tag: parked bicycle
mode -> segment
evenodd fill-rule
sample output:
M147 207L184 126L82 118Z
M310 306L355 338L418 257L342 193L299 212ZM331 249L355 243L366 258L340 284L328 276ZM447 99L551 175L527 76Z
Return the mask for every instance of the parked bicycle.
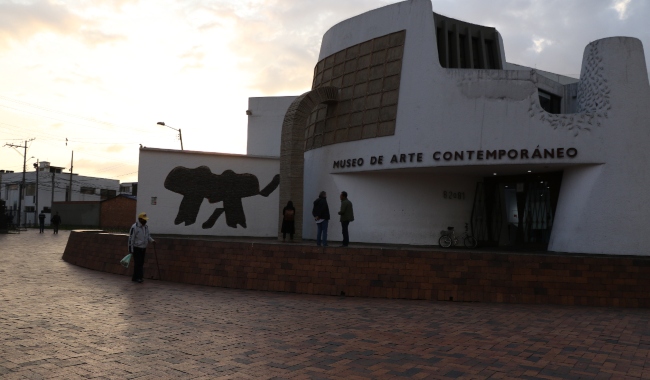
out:
M476 239L469 232L468 223L465 223L465 232L457 238L454 231L454 227L448 227L446 232L445 230L441 231L441 236L439 239L439 245L444 248L448 248L459 244L459 240L463 242L464 246L468 248L475 248L478 243Z

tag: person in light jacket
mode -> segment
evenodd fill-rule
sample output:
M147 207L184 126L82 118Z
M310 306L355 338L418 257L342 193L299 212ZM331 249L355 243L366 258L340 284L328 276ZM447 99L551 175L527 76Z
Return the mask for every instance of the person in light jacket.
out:
M151 238L147 222L149 218L145 212L141 212L138 216L136 222L132 226L129 233L128 245L129 251L133 256L134 260L134 269L132 279L135 282L142 283L144 275L144 268L143 270L146 250L149 242L155 244L155 240Z

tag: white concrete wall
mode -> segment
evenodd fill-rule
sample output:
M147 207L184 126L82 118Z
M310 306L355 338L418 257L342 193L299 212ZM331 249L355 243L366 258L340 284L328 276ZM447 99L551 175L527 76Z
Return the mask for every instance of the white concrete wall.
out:
M650 255L650 237L646 230L650 223L650 175L646 169L650 159L650 92L643 48L640 40L621 37L615 37L596 41L586 48L583 63L582 77L588 74L590 61L599 63L593 70L597 70L598 80L590 84L607 95L597 101L606 105L602 118L603 149L600 153L605 164L599 166L577 167L565 171L553 232L549 246L551 250L569 252L584 252L641 255ZM590 108L590 98L583 101L585 108Z
M448 226L454 226L459 233L464 232L464 223L469 223L471 215L477 177L452 175L427 172L406 172L387 171L362 173L347 175L321 176L305 183L305 204L303 212L304 223L303 238L316 239L316 226L311 215L313 202L322 190L326 191L331 217L329 228L329 241L342 241L341 227L339 221L340 200L339 196L341 191L346 191L353 206L355 221L350 224L350 242L359 242L414 245L437 245L441 230L446 230ZM327 171L326 165L311 161L308 170L319 172ZM463 193L463 199L443 196L445 192Z
M505 62L504 67L505 70L533 71L534 71L540 75L548 78L558 83L563 85L575 83L579 81L579 79L574 78L567 76L553 73L546 71L513 63Z
M234 236L259 237L277 237L277 221L280 213L278 209L279 189L277 189L267 197L259 195L243 198L242 203L246 218L247 228L226 226L226 215L222 214L212 228L203 229L202 224L211 216L215 209L223 207L223 202L210 204L205 198L195 223L187 226L182 223L178 225L174 224L183 195L170 191L164 187L165 180L170 171L179 166L192 169L201 166L208 166L213 174L221 175L225 170L232 170L238 174L249 173L257 176L261 190L267 185L279 171L279 159L272 157L259 157L228 154L150 149L140 149L137 213L146 211L150 218L149 222L152 233L159 234ZM156 204L152 206L152 197L156 197Z
M253 114L248 116L248 128L247 155L278 157L280 156L280 148L282 124L288 108L295 99L295 96L287 96L283 97L257 97L249 98L248 110Z

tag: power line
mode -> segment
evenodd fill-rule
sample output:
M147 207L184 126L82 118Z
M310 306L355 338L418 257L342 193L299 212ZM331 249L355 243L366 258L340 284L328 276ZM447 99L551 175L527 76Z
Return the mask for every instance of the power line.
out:
M54 135L41 131L35 131L34 129L27 127L22 127L7 123L1 121L0 124L15 128L20 131L29 131L36 135L40 139L44 140L66 142L66 139L67 138ZM115 142L106 142L104 138L92 138L98 140L102 140L102 142L94 142L81 139L68 139L67 141L71 142L87 144L113 144L117 145L132 144L139 144L139 142L127 142L123 141ZM8 129L0 127L0 129L7 130L11 131L13 129ZM15 133L8 132L13 135L18 135ZM46 136L50 138L44 138L41 136ZM14 140L20 140L19 138Z
M86 120L97 123L104 124L111 126L114 126L110 123L106 122L92 118L90 118L83 116L69 113L61 111L55 110L45 107L26 102L14 99L4 96L0 95L0 98L9 101L29 106L35 108L51 112L58 113L68 116Z
M30 103L14 99L0 95L0 98L12 102L17 103L44 111L62 115L95 123L104 125L110 127L126 129L130 131L137 131L145 133L151 133L151 130L143 130L131 127L127 127L104 121L80 115L69 113ZM11 109L15 111L28 113L37 116L53 119L58 121L90 127L89 125L77 123L59 119L54 117L38 114L25 110L5 105L0 104L0 107ZM90 128L96 128L95 126Z
M119 178L120 177L126 176L131 174L138 173L138 171L133 172L115 176Z

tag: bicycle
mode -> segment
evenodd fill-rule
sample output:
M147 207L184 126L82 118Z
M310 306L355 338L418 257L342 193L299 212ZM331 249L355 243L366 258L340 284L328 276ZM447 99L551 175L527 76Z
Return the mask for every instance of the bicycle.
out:
M439 245L444 248L449 248L449 247L458 245L460 239L462 240L465 247L468 248L475 248L478 243L476 239L469 232L468 223L465 223L465 232L457 238L454 231L454 227L448 227L446 231L441 231L441 236L439 239Z

